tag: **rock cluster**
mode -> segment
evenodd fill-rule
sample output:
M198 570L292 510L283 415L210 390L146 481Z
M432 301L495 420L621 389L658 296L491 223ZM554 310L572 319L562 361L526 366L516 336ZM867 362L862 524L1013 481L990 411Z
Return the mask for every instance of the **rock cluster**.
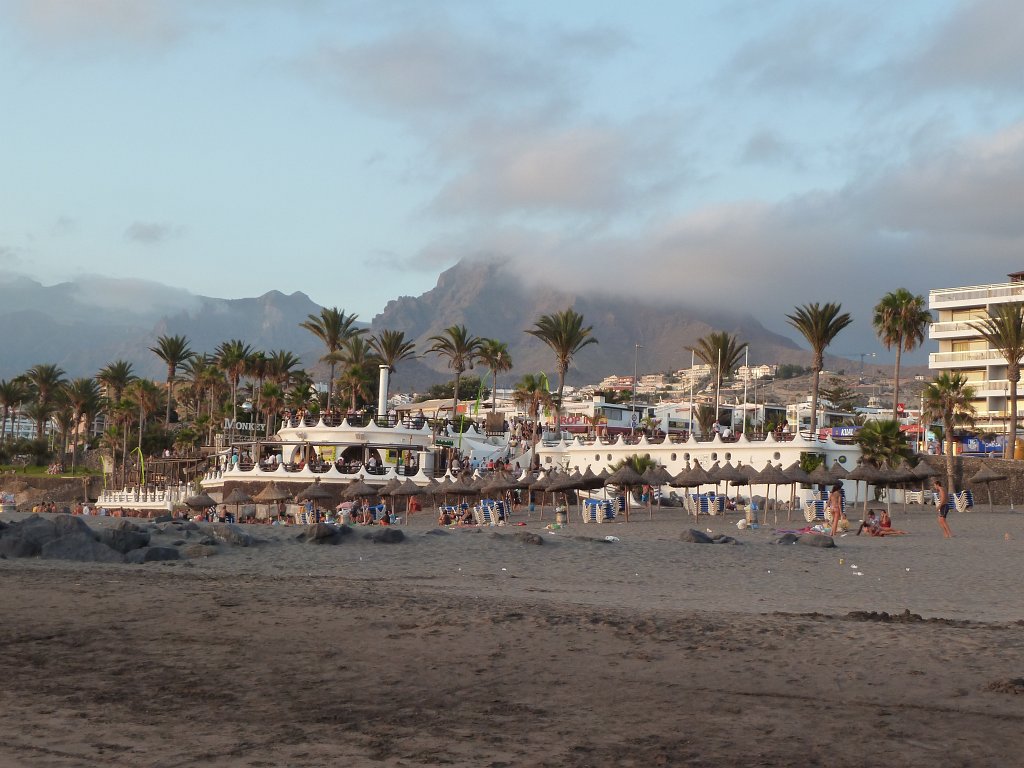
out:
M689 529L680 533L680 539L685 542L703 544L725 544L738 545L742 543L733 537L722 534L713 537L703 532L696 529Z

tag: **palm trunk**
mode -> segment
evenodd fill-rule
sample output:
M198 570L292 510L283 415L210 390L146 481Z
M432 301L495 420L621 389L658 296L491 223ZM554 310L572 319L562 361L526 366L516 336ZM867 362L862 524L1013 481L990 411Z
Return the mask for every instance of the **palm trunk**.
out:
M1014 460L1017 431L1018 418L1017 411L1017 389L1020 378L1020 371L1019 366L1013 365L1008 366L1008 375L1010 391L1010 406L1009 431L1007 443L1004 449L1004 458L1010 460Z
M954 485L953 428L951 413L949 417L944 419L946 451L945 462L947 487L946 492L951 495L954 489Z
M817 417L820 375L822 366L822 362L816 354L815 359L815 367L812 385L812 410L810 426L811 440L815 439L817 431Z
M75 432L76 438L72 446L72 466L71 473L74 477L76 467L77 449L77 426L81 415L75 414Z
M461 371L456 370L454 381L453 398L452 423L455 424L455 421L458 417L459 387L461 376Z
M894 375L894 388L893 401L892 418L895 422L897 418L897 414L899 398L899 378L901 362L902 342L902 337L898 337Z
M497 371L492 371L492 413L496 413L496 385Z
M563 400L564 381L566 369L559 366L559 378L558 399L555 410L556 417L555 424L555 431L558 439L561 439L561 420Z
M169 428L172 397L173 393L173 384L175 376L175 372L169 365L168 369L167 388L167 399L165 419L165 427Z
M333 392L334 388L335 370L336 363L332 361L330 368L330 375L329 388L327 402L327 410L330 411L331 407Z

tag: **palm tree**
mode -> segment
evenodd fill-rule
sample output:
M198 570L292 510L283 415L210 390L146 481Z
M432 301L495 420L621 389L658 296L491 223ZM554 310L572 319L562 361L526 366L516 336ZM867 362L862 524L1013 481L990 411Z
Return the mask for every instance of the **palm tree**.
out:
M731 375L738 366L748 346L746 342L739 343L737 337L726 332L714 332L698 339L695 346L685 348L693 353L703 362L713 368L715 377L716 409L723 380L726 374ZM719 418L716 412L715 419Z
M431 336L428 340L433 344L426 350L448 360L448 368L454 371L454 380L452 418L456 418L458 411L459 383L462 375L467 369L472 369L475 361L479 355L482 340L478 337L471 335L463 324L448 327L441 335Z
M275 382L269 381L263 384L261 395L261 401L266 421L266 433L268 437L274 433L276 425L276 415L284 405L285 401L285 391Z
M53 412L55 408L57 395L63 384L65 372L57 366L52 364L37 364L28 370L24 375L30 387L38 407L35 411L36 415L36 436L40 439L43 435L43 424Z
M586 345L599 343L592 335L593 326L583 326L584 317L573 309L569 308L561 312L542 316L535 322L534 328L524 331L548 345L555 354L559 380L556 404L556 432L560 433L560 422L565 376L574 356Z
M513 366L507 343L492 339L484 338L482 342L479 358L490 369L492 376L492 412L496 412L496 396L497 374L511 370Z
M813 439L817 431L817 411L820 376L823 366L824 351L838 334L842 330L852 323L852 317L847 313L841 312L841 304L828 302L822 305L814 303L795 308L794 314L787 316L788 322L801 333L811 346L813 351L812 371L813 375L810 431Z
M1013 302L997 305L989 309L989 318L975 323L971 323L971 327L978 331L986 341L1006 359L1007 367L1008 392L1010 404L1008 436L1004 450L1004 458L1013 460L1017 434L1018 416L1017 408L1018 396L1018 386L1021 376L1021 360L1024 356L1024 303Z
M373 372L380 363L370 344L360 336L354 336L346 342L340 354L340 360L345 368L340 379L342 383L341 388L350 395L350 410L356 410L359 400L368 398L372 386Z
M388 366L389 372L394 372L397 362L415 357L415 345L413 341L406 340L404 332L385 329L378 335L374 335L370 340L370 346L380 360L382 364ZM386 404L389 393L385 391L380 399Z
M131 363L120 359L109 364L99 371L96 377L97 381L107 390L106 394L108 399L113 402L120 400L124 389L127 385L137 378L133 372Z
M335 368L339 353L346 342L353 337L366 333L365 329L358 329L354 327L358 317L354 314L348 315L342 310L334 307L329 309L322 308L319 316L311 314L299 326L313 333L323 344L328 352L319 360L330 363L330 378L327 405L330 410L334 386Z
M237 423L237 391L239 383L247 368L252 349L249 345L240 340L235 339L220 344L215 351L215 356L217 367L226 374L231 386L232 421Z
M72 444L72 475L75 471L77 454L77 431L79 423L84 417L86 422L86 439L88 439L88 425L99 409L102 398L99 385L95 379L89 377L75 378L64 389L64 397L72 411L72 422L75 433Z
M911 294L906 288L900 288L885 295L874 308L873 323L876 333L887 349L896 348L892 419L896 420L899 400L899 390L901 358L902 351L909 352L924 342L926 330L932 318L924 297Z
M156 346L149 348L156 355L167 365L167 399L165 419L165 426L169 427L170 421L170 415L173 396L173 386L177 369L181 365L195 355L189 346L189 340L184 335L176 335L172 336L162 335L158 337Z
M972 424L975 411L972 401L974 393L963 374L944 372L924 389L924 408L930 419L941 419L945 438L945 459L947 490L951 494L954 488L953 481L954 472L953 449L954 427L959 424Z
M533 435L534 444L539 437L539 431L536 427L541 407L550 408L553 404L553 398L548 388L548 383L545 375L525 374L518 384L514 388L512 395L513 400L517 405L525 407L528 415L535 427Z
M13 428L13 416L17 408L28 396L27 388L23 380L17 377L9 380L0 380L0 407L2 407L2 420L0 420L0 444L6 441L6 432L7 420L11 416Z
M157 386L147 379L135 379L125 390L124 394L125 400L135 408L139 417L139 435L138 446L141 451L147 417L152 414L158 412L160 405L160 392Z
M267 361L267 377L281 388L287 387L295 373L294 369L300 365L302 360L288 350L281 349L270 351Z
M913 452L908 444L897 420L872 420L867 422L856 433L855 442L860 446L863 459L877 467L887 466L894 469L904 457L909 459Z

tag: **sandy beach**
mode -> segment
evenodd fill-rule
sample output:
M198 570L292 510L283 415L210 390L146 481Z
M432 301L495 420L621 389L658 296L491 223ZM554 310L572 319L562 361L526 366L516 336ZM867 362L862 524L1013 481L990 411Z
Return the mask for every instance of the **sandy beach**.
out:
M835 550L773 544L772 530L736 531L735 518L688 520L679 509L637 513L629 524L582 525L550 533L542 523L434 535L431 513L414 516L400 544L374 544L357 531L335 547L296 541L303 528L245 527L267 542L252 548L222 548L217 556L141 565L93 564L37 559L0 560L0 631L5 681L0 691L0 765L53 766L735 766L1005 766L1017 762L1024 740L1024 611L1020 570L1024 548L1024 515L999 507L950 516L953 540L943 540L932 510L895 508L894 524L911 535L881 539L846 535ZM678 534L690 526L735 535L741 546L683 544ZM515 533L540 533L543 545L522 543Z

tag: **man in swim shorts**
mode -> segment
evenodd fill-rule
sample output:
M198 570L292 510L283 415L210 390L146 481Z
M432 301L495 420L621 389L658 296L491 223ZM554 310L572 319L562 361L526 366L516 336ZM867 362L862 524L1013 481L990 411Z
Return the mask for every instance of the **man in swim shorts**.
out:
M944 538L952 538L952 534L946 519L948 512L948 502L949 498L946 490L939 479L934 479L934 489L936 497L936 504L938 508L938 522L943 531Z

